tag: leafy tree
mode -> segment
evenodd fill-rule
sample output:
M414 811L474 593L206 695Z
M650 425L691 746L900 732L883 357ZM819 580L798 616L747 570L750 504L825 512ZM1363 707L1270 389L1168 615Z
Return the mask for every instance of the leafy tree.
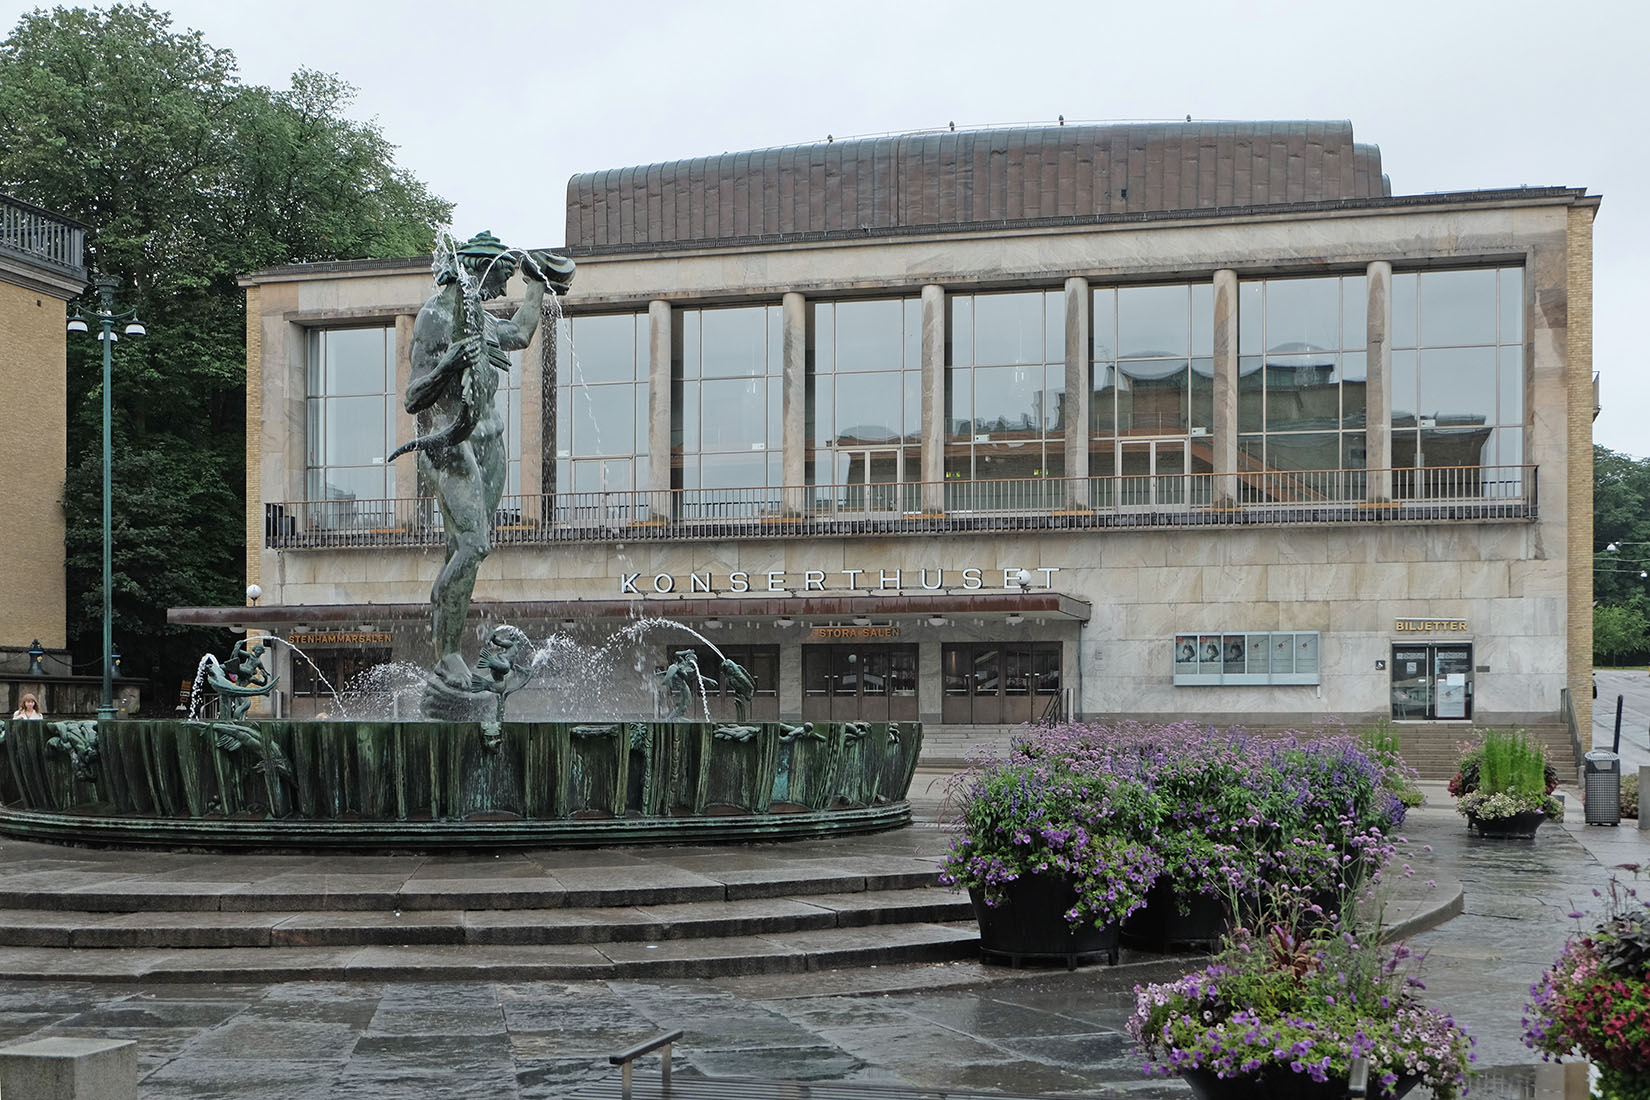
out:
M416 255L429 250L452 208L393 162L393 148L376 125L345 118L354 90L334 76L301 69L288 90L242 85L232 52L211 47L197 31L174 31L169 16L144 4L117 4L106 9L60 8L26 13L0 45L0 190L88 223L88 253L95 269L124 280L118 303L137 307L152 335L116 347L113 378L115 629L126 673L151 678L163 706L168 685L191 675L202 649L225 647L221 634L165 624L168 606L241 603L244 571L244 297L235 280L242 273L286 262ZM94 662L101 643L101 352L95 340L73 340L69 349L69 468L63 497L68 526L69 637L78 661Z
M1640 653L1650 641L1650 624L1641 608L1634 606L1597 605L1594 609L1594 646L1595 662L1614 664L1616 658L1623 654ZM1600 655L1609 659L1604 662L1599 662Z

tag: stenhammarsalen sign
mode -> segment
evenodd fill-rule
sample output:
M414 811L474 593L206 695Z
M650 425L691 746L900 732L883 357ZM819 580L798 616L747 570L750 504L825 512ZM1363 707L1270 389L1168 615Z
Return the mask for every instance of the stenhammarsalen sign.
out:
M1021 590L1020 569L987 570L973 567L961 569L877 570L860 569L788 571L734 571L721 575L708 571L680 575L668 573L621 572L617 578L620 595L766 592L778 595L801 595L811 592L837 591L866 593L912 591L940 591L950 588L973 592L996 587L1000 576L1002 590ZM1058 566L1024 570L1030 577L1029 587L1050 589Z

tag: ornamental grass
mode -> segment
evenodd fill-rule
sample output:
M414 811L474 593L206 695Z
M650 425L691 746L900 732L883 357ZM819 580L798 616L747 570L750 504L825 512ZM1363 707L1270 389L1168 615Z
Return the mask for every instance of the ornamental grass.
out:
M1233 911L1253 911L1264 899L1338 906L1342 898L1377 876L1394 851L1390 832L1402 822L1406 809L1386 784L1386 772L1346 730L1267 737L1187 723L1151 725L1124 722L1113 725L1065 725L1016 742L1004 758L982 761L954 777L948 797L957 810L958 835L942 869L942 881L979 890L986 905L1000 904L1007 884L1027 875L1053 873L1071 878L1080 898L1067 919L1102 925L1120 920L1144 906L1147 891L1157 882L1172 884L1182 901L1196 894L1219 898Z
M1466 746L1459 759L1457 772L1449 784L1449 792L1457 798L1456 811L1471 819L1497 820L1538 811L1552 819L1561 819L1564 807L1551 795L1557 784L1557 774L1540 747L1530 742L1522 731L1487 729L1480 744Z

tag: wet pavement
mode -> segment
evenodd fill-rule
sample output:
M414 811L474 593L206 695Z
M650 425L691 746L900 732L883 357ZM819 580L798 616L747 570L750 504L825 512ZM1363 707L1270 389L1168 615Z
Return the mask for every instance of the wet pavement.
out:
M1180 1081L1143 1079L1138 1055L1122 1033L1135 982L1169 979L1196 965L1195 959L1168 959L1116 967L1013 971L964 961L671 982L602 981L302 982L214 985L0 981L0 1043L51 1034L129 1038L138 1041L142 1100L370 1097L559 1098L615 1076L606 1055L663 1031L684 1028L675 1052L677 1073L801 1080L900 1083L921 1087L1148 1098L1190 1096ZM1586 826L1573 790L1567 823L1544 826L1535 841L1488 841L1469 837L1441 784L1425 784L1430 804L1411 813L1404 856L1393 870L1402 894L1462 891L1465 912L1409 940L1427 955L1427 1001L1452 1013L1476 1037L1479 1065L1503 1071L1480 1083L1475 1097L1548 1096L1518 1035L1526 992L1577 924L1571 913L1595 914L1613 866L1650 861L1650 837L1628 821L1618 828ZM918 816L931 820L932 801L923 799Z

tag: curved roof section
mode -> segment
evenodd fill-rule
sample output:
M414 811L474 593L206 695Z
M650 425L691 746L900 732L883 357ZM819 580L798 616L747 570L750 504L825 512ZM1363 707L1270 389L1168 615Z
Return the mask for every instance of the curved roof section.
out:
M945 227L1054 217L1213 209L1390 196L1377 146L1355 143L1350 121L1267 121L1068 125L895 135L734 153L577 175L568 184L567 246L578 248L906 227Z

